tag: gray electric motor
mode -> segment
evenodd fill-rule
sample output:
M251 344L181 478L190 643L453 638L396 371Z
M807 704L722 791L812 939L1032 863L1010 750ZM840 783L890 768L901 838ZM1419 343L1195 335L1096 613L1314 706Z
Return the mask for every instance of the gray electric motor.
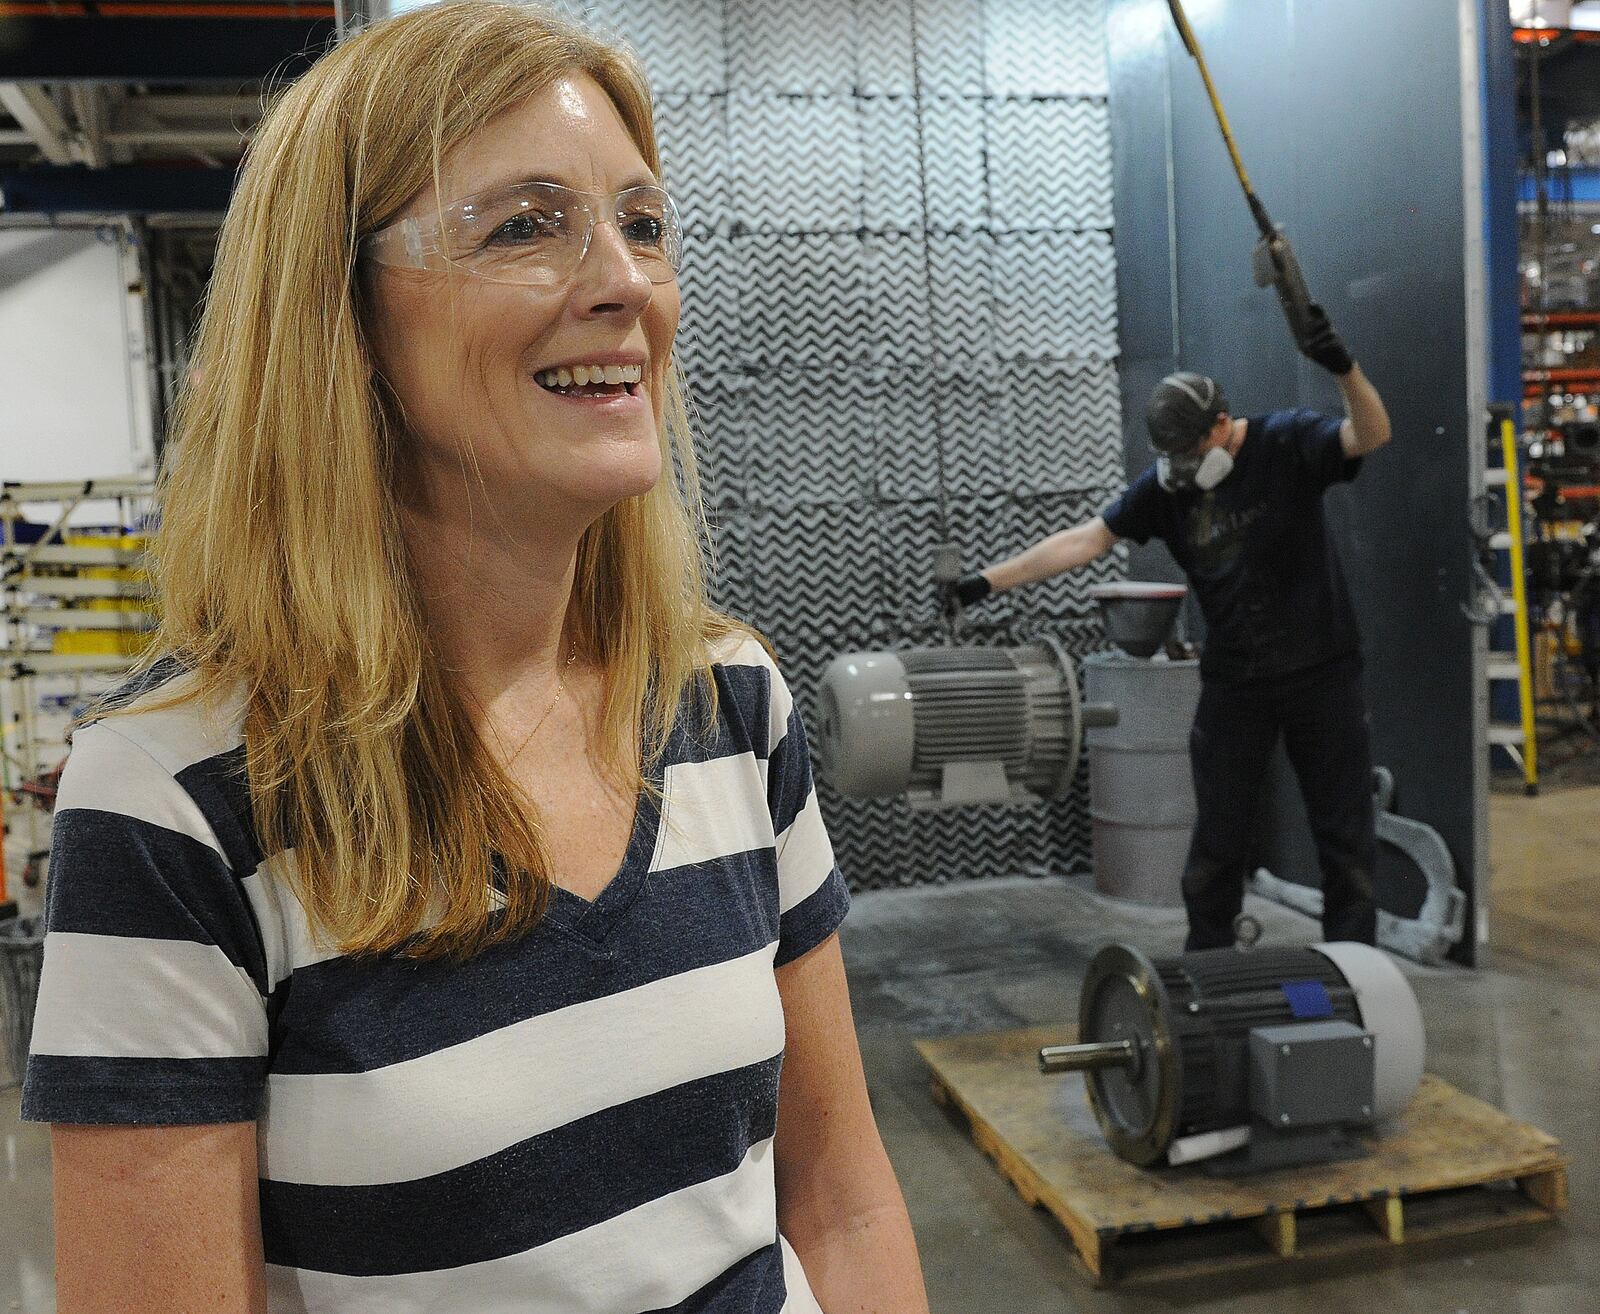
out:
M1062 797L1071 789L1085 725L1114 724L1115 708L1082 706L1071 656L1046 639L1014 647L955 647L848 653L836 658L824 675L819 697L818 764L825 779L843 794L859 797L905 796L914 809L989 803L1028 805Z
M1128 945L1108 944L1091 962L1080 999L1078 1044L1042 1048L1038 1061L1043 1072L1084 1071L1089 1102L1108 1141L1119 1157L1142 1166L1213 1159L1212 1170L1245 1172L1359 1156L1365 1150L1351 1132L1402 1112L1419 1086L1426 1054L1421 1012L1408 982L1384 952L1362 944L1340 942L1307 947L1209 950L1154 961Z

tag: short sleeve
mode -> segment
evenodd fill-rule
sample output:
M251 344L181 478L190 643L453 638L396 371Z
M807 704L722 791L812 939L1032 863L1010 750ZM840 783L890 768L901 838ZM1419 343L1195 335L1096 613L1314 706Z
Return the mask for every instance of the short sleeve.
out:
M171 774L108 721L78 731L61 782L52 837L43 967L24 1089L23 1117L35 1121L106 1124L196 1124L249 1121L258 1117L264 1088L268 1040L264 954L249 902L200 806Z
M826 940L843 922L850 903L847 885L835 861L833 850L819 807L803 723L782 676L775 665L770 668L768 780L768 801L775 839L780 919L776 966L794 960Z
M1160 498L1162 494L1154 466L1141 474L1120 496L1101 512L1101 517L1111 532L1120 539L1129 539L1139 544L1147 543L1151 538L1161 536Z
M1346 456L1341 442L1342 418L1307 410L1297 410L1289 413L1288 440L1292 447L1300 470L1312 487L1320 491L1336 483L1353 480L1361 469L1361 458Z

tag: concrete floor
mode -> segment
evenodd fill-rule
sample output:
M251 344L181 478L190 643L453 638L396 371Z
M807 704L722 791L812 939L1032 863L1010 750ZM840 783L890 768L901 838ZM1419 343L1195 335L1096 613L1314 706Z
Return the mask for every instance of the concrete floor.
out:
M1600 1171L1590 1149L1600 1138L1600 922L1594 835L1600 834L1600 787L1560 791L1535 800L1499 795L1492 798L1494 953L1485 970L1411 970L1429 1029L1430 1069L1465 1090L1559 1136L1571 1158L1572 1208L1565 1221L1339 1261L1293 1262L1241 1279L1095 1292L1074 1269L1066 1236L1045 1212L1027 1207L928 1094L926 1070L911 1045L914 1038L1072 1020L1082 973L1096 944L1122 938L1156 953L1176 952L1184 935L1181 913L1113 906L1077 881L1006 880L859 896L844 936L858 1023L877 1115L909 1203L936 1314L1035 1314L1209 1310L1243 1314L1312 1310L1322 1314L1593 1314L1600 1309L1600 1221L1594 1208ZM18 1123L16 1094L0 1094L0 1310L44 1314L54 1309L50 1268L48 1140L43 1129ZM1315 925L1283 909L1251 901L1272 943L1314 940Z

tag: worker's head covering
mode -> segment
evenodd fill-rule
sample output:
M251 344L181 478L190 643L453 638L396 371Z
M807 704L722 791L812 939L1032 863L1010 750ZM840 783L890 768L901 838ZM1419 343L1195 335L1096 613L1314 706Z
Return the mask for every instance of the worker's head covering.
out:
M1153 446L1164 454L1175 455L1189 452L1203 440L1218 417L1228 410L1227 400L1214 379L1191 372L1179 372L1167 376L1152 390L1146 409L1146 422Z

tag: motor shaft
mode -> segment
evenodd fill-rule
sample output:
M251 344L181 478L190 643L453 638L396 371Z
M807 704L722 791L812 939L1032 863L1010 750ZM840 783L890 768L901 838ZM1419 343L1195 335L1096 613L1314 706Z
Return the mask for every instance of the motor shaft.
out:
M1107 703L1087 703L1082 706L1080 717L1082 726L1086 728L1108 728L1119 724L1120 712L1116 705Z
M1044 1046L1038 1051L1038 1061L1041 1072L1050 1073L1103 1070L1108 1068L1123 1067L1132 1070L1139 1066L1139 1054L1135 1042L1129 1039L1115 1041L1066 1045Z

